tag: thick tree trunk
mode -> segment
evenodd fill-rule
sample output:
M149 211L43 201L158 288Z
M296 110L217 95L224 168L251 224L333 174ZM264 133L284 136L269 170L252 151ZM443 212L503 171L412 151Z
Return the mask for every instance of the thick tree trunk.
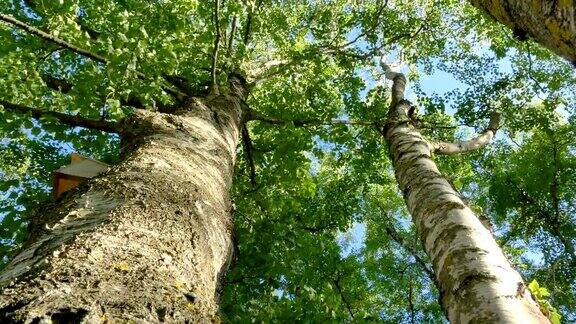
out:
M449 320L453 323L548 323L548 319L542 314L523 282L522 278L511 266L489 231L466 205L440 172L431 158L432 145L410 124L407 113L410 104L402 99L405 80L400 74L394 78L393 102L390 110L389 121L383 132L388 143L398 184L404 195L408 209L411 214L426 251L432 262L441 296L441 302Z
M220 96L211 100L194 99L177 113L171 114L139 110L123 124L123 161L105 174L90 181L80 189L54 202L36 214L30 238L21 251L0 275L0 322L48 323L53 322L95 323L120 321L153 322L165 321L190 322L211 320L216 316L221 279L233 256L230 189L241 120L241 101L231 96Z
M512 29L517 37L522 39L528 36L532 38L541 45L551 50L555 53L567 59L576 66L576 3L572 0L547 1L541 0L470 0L471 4L487 13L496 20Z

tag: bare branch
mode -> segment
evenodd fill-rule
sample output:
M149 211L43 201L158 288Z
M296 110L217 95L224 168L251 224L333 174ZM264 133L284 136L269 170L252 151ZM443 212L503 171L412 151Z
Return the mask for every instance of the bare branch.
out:
M118 123L106 121L89 119L76 115L72 115L51 111L46 111L17 104L11 103L0 99L0 104L8 111L24 114L28 114L35 119L40 119L44 117L57 119L60 123L74 127L81 127L93 129L111 133L119 133L121 129Z
M484 132L478 136L472 139L465 141L455 142L457 143L439 141L437 142L433 142L432 145L436 153L446 155L453 155L461 153L469 152L475 150L480 149L484 147L491 142L494 137L499 126L500 118L500 113L493 111L490 115L490 120L488 128Z

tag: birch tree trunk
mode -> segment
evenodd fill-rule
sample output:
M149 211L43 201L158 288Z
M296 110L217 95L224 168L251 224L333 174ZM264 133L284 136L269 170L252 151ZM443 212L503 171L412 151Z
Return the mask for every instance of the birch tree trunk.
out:
M442 306L451 323L548 323L548 319L542 314L537 304L532 298L521 277L511 266L489 231L466 205L440 172L431 157L433 145L426 140L410 123L410 117L406 114L411 105L403 99L405 79L400 73L394 77L393 97L387 124L382 130L389 146L397 181L425 249L432 262L440 293Z
M104 174L90 181L79 190L66 195L35 214L30 237L21 251L0 275L0 322L49 323L94 323L124 321L149 322L209 321L214 319L218 308L219 286L233 256L233 232L229 191L231 185L241 119L241 101L235 96L223 95L211 100L193 99L174 114L139 110L122 125L123 161Z
M532 38L540 44L573 63L576 67L576 3L572 0L547 1L541 0L470 0L470 4L487 13L497 21L512 29L517 37L521 39L528 36Z

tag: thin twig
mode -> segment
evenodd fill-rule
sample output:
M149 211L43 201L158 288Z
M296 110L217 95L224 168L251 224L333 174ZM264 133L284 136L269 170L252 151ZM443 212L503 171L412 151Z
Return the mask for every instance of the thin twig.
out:
M14 17L0 13L0 20L17 27L29 33L37 36L47 41L54 43L75 53L103 64L108 64L109 60L103 56L97 54L85 49L81 48L62 39L49 34L14 18ZM187 95L177 90L172 89L162 85L162 89L167 93L173 96L181 102ZM139 71L135 71L136 75L141 79L147 79L146 75Z
M371 25L369 29L360 33L353 39L341 45L335 46L326 46L326 48L331 50L338 51L346 48L356 43L363 37L374 34L378 25L384 9L387 5L387 1L379 6L374 18L373 19L375 22Z
M78 54L92 59L98 62L106 64L108 62L107 59L99 55L79 47L65 41L20 21L8 15L0 13L0 20L4 21L21 29L29 33L40 37L53 43L57 44L70 50Z
M532 63L532 55L530 47L530 41L527 41L526 44L528 60L528 76L536 85L543 94L547 93L547 91L543 88L538 80L533 76ZM541 99L539 95L538 93L537 96Z
M417 251L409 244L402 237L392 226L386 226L385 229L386 232L390 237L393 240L411 255L434 284L436 281L433 271L429 267L425 261L419 256Z
M375 122L373 121L350 119L333 119L329 120L313 119L297 119L287 120L276 118L262 116L258 114L251 110L247 118L248 121L260 121L265 123L279 125L292 124L296 127L312 126L323 125L334 125L338 124L345 125L355 125L370 126L374 126Z
M82 127L113 133L120 133L120 127L118 123L106 121L89 119L76 115L72 115L51 111L46 111L17 104L2 100L0 100L0 103L6 110L23 114L28 114L33 118L39 120L44 117L53 118L66 125L74 127Z

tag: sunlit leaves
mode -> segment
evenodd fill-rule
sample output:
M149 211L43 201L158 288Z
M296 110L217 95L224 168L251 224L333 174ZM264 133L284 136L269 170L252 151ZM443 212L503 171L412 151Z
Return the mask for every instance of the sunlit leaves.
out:
M240 253L237 265L229 274L222 303L223 317L231 321L294 322L376 322L442 322L434 284L426 273L426 261L396 185L382 136L371 126L329 125L302 125L298 120L356 119L381 122L387 114L389 92L381 78L380 56L396 61L409 76L410 99L421 109L420 128L429 138L448 140L466 139L485 127L490 110L502 111L504 125L497 138L499 144L482 152L454 157L434 157L452 185L467 198L472 209L494 221L497 234L511 260L528 275L536 277L549 289L550 299L562 311L575 312L574 275L565 243L574 237L574 131L575 77L570 68L533 43L519 43L509 32L459 1L364 1L324 0L266 1L224 1L217 22L223 37L216 69L222 88L230 69L257 80L245 104L262 115L289 121L278 126L254 121L247 125L252 139L255 180L253 185L244 149L238 149L235 185L235 230ZM164 74L188 79L190 89L205 91L210 71L215 30L212 1L170 0L146 1L44 0L29 8L26 1L7 0L0 4L0 10L107 59L107 63L96 62L22 31L0 23L0 97L46 110L66 112L96 119L120 120L131 112L121 104L136 97L149 110L176 102L164 90ZM23 211L48 198L51 171L67 162L67 155L73 150L113 163L118 154L117 138L86 130L69 129L48 119L37 121L0 110L1 152L0 258L4 260L25 235ZM65 94L49 86L46 76L73 84ZM425 85L427 74L435 74L436 91ZM549 220L556 215L555 206L559 206L557 228ZM351 237L349 249L342 245L344 236ZM234 15L237 23L235 35L230 35ZM245 39L249 14L251 18L250 33ZM390 236L390 228L398 232L398 238Z

